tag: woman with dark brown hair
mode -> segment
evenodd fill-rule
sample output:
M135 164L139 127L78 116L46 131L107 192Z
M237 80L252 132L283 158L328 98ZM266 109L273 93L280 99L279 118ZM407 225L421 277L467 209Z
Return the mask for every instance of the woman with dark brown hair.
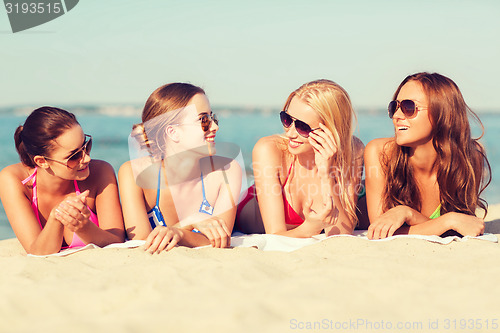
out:
M112 166L106 162L98 160L91 160L92 137L84 132L73 114L58 108L45 106L34 110L28 117L23 125L18 127L14 135L16 146L21 162L4 168L0 173L0 196L8 218L14 232L27 253L43 255L57 252L63 247L75 248L91 243L101 246L124 241L124 229L116 179Z
M484 221L475 214L478 207L487 212L486 202L479 196L491 180L491 171L484 149L477 139L472 139L468 116L473 116L482 125L477 115L468 108L458 87L451 79L436 73L418 73L406 77L396 91L388 109L395 128L395 136L391 138L375 139L366 146L365 155L367 204L370 221L367 238L378 239L389 237L396 233L406 234L441 235L449 231L464 235L477 236L484 232Z

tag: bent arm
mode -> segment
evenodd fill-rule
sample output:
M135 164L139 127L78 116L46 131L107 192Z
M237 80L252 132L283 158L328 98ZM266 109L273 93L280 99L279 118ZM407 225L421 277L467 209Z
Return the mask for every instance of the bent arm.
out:
M255 146L253 152L253 166L257 197L262 219L266 233L298 238L307 238L319 234L324 228L324 223L309 223L307 220L300 225L292 229L288 230L285 218L283 193L281 179L283 175L283 153L277 145L276 141L280 138L276 136L261 138ZM327 191L334 201L333 194L332 183L329 181L326 185Z
M381 164L381 155L383 152L383 148L389 139L376 139L371 141L367 144L364 152L365 174L366 200L370 224L377 218L383 214L383 205L384 207L383 197L385 184L387 180Z
M17 174L18 165L9 166L0 172L0 197L8 219L11 226L16 236L27 253L39 255L57 253L61 248L63 240L63 235L64 227L55 217L54 208L48 218L44 228L42 230L31 206L31 202L24 192L24 186Z
M227 169L221 171L222 180L214 207L214 215L222 219L225 223L230 233L231 233L234 226L239 195L241 190L242 172L240 165L235 161L233 160Z
M102 247L114 243L120 243L124 241L125 237L122 212L119 199L117 182L114 171L111 165L106 162L95 160L91 166L92 186L97 186L97 191L95 201L96 210L99 222L99 227L93 223L88 223L81 230L77 231L77 235L87 244L92 243Z
M223 169L216 171L215 176L217 176L220 182L216 189L217 195L214 205L213 215L212 216L199 212L194 213L185 219L180 221L178 225L189 231L195 228L208 238L213 247L227 247L230 245L231 235L234 224L236 214L237 204L241 188L242 171L240 165L234 160L227 165L223 166ZM182 238L179 244L187 246L199 246L206 245L206 239L202 239L189 233L184 233L189 239Z
M276 145L276 140L280 139L275 136L261 138L255 145L252 156L254 177L259 208L266 233L271 234L285 234L291 237L300 237L298 232L292 230L288 233L285 221L284 206L284 202L282 194L282 185L280 180L280 176L283 171L282 162L282 153Z
M408 226L402 226L396 233L401 234L437 235L441 235L448 231L452 230L464 236L472 236L474 237L483 234L484 230L484 220L475 216L454 212L444 214L436 219L427 219L427 221Z
M128 238L132 240L138 239L141 240L145 240L148 236L152 229L151 228L147 214L146 205L143 190L137 185L132 171L131 162L129 161L121 166L118 173L119 187L119 192L121 200L123 212L123 216L126 233Z

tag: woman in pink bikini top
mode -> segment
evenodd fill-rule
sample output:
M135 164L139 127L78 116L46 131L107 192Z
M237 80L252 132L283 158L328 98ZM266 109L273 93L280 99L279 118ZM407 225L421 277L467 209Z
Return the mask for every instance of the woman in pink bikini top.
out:
M14 136L21 163L8 166L0 172L0 197L10 223L18 239L27 253L40 255L55 253L62 248L71 248L84 246L90 242L103 247L111 243L124 242L124 229L115 176L113 168L105 161L91 160L89 155L92 145L92 137L84 133L74 115L64 110L52 107L42 107L33 111L26 120L24 125L17 128Z
M238 230L249 233L263 232L301 238L316 235L324 231L327 235L352 233L357 221L356 208L363 167L363 145L360 140L353 136L353 122L355 117L348 94L337 84L328 80L317 80L305 84L290 94L280 115L285 134L265 137L259 140L253 150L253 166L255 182L239 205L236 226Z

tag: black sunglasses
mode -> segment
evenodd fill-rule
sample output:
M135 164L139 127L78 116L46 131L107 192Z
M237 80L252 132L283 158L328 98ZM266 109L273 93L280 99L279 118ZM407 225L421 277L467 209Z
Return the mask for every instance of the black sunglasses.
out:
M218 118L215 113L211 113L213 114L204 114L200 117L201 125L203 131L206 132L210 129L212 122L212 121L216 124L217 124L218 126L219 122Z
M388 106L388 114L391 119L392 119L397 110L400 108L403 113L405 117L410 118L414 116L416 112L420 110L421 109L425 109L425 107L417 107L414 101L412 100L406 99L401 101L395 100L391 101Z
M64 161L61 161L53 159L48 157L44 157L44 158L64 165L71 169L72 169L79 165L84 156L84 153L90 156L90 152L92 148L92 136L85 134L85 140L82 146L75 152Z
M295 123L295 128L300 135L306 138L308 138L310 133L311 132L318 129L320 127L312 129L308 124L289 115L286 111L280 111L280 117L282 124L285 128L289 128L292 124L293 123Z

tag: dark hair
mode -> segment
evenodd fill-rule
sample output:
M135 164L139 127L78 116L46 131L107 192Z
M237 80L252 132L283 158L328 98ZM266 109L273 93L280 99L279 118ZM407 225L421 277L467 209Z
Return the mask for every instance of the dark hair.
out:
M52 141L56 139L68 129L79 124L74 115L65 110L54 107L44 106L33 111L26 119L24 125L19 126L15 131L14 138L17 151L23 164L32 168L37 167L33 159L36 155L47 156L53 148Z
M467 106L457 85L450 79L440 74L423 72L414 74L406 77L395 92L393 99L396 99L401 89L407 82L414 81L419 82L428 98L429 119L432 125L432 144L438 155L434 166L437 170L437 181L439 186L441 207L441 214L449 212L457 212L474 215L477 207L484 209L486 215L487 205L480 195L491 181L491 169L484 148L478 141L482 136L477 139L472 138L468 117L468 113L476 119L484 132L484 128L477 115ZM385 173L388 175L384 193L385 211L397 205L406 205L420 211L421 207L421 196L409 160L410 148L399 146L393 141L385 156Z

